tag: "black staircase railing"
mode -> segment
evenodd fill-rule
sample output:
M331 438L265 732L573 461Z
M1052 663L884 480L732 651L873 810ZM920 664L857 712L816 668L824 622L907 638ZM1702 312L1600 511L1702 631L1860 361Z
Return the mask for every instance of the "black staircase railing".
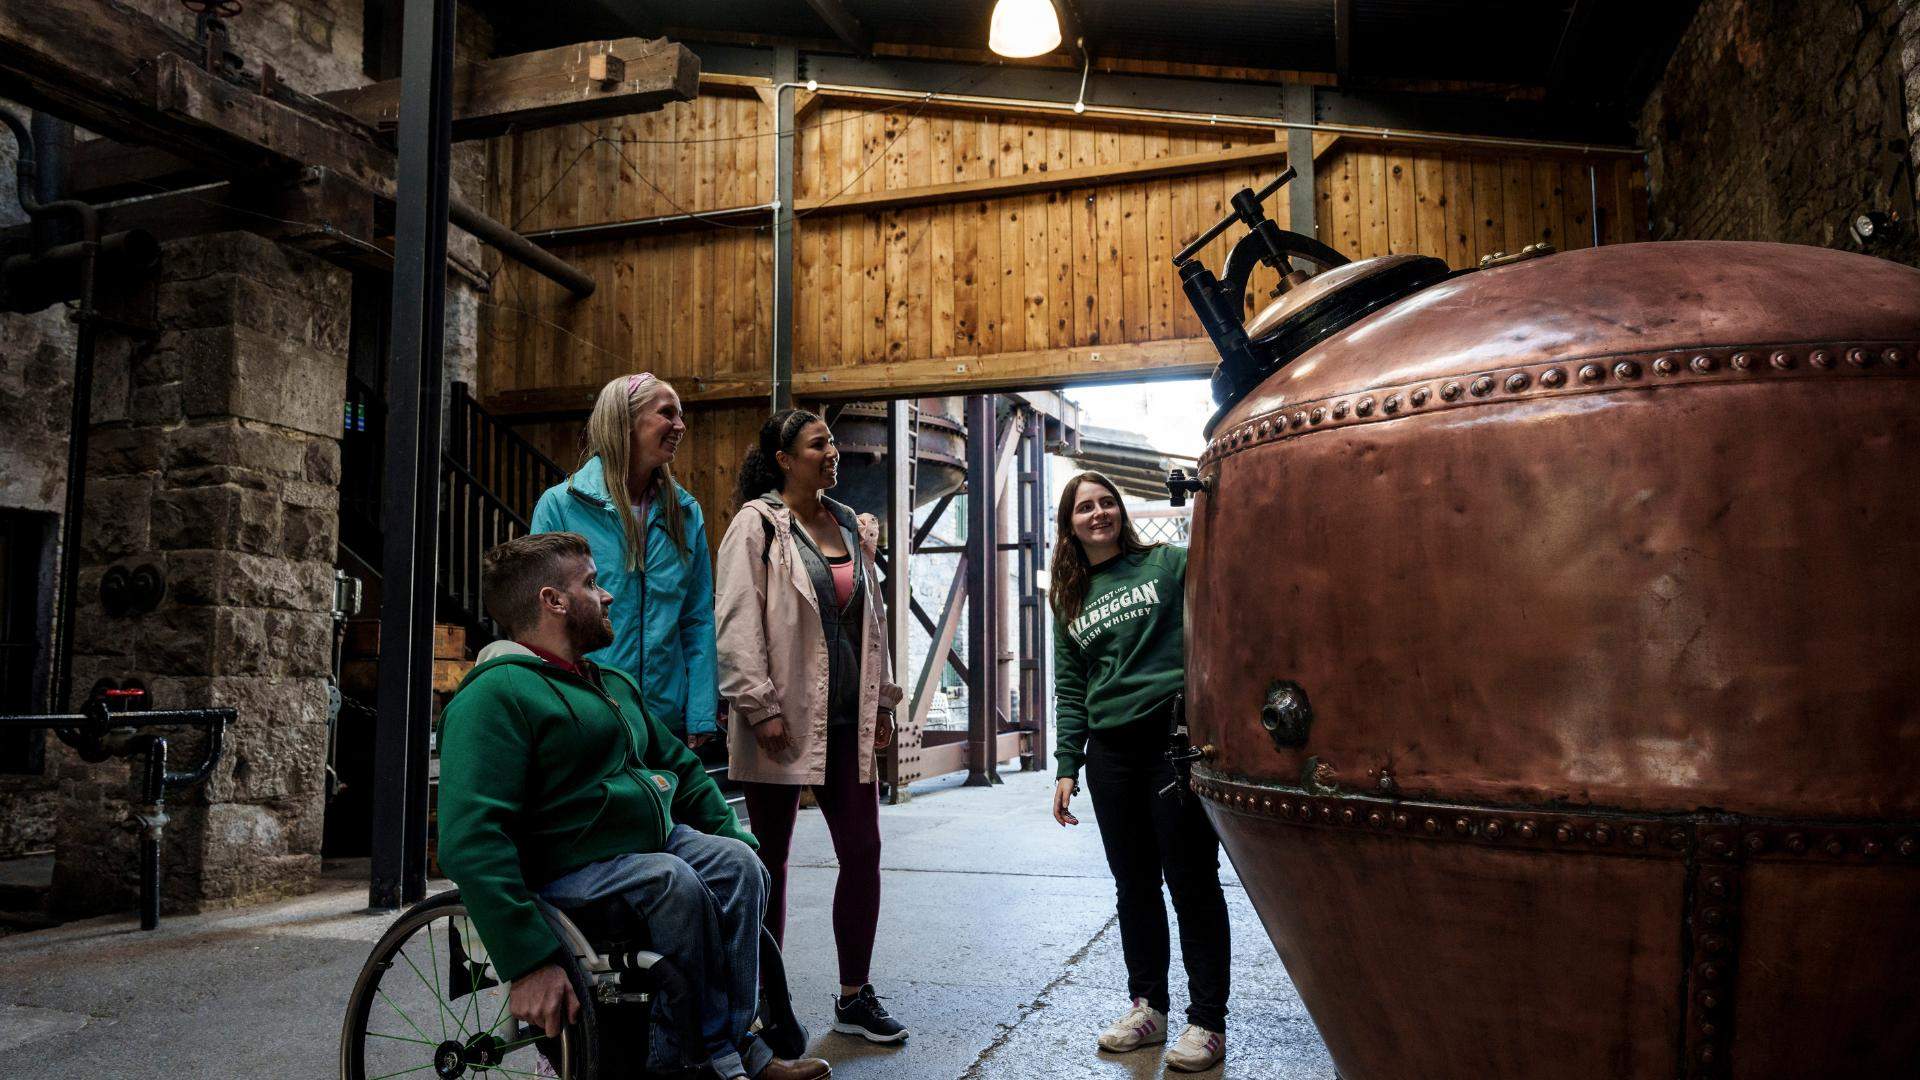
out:
M566 471L526 439L485 411L473 397L465 382L452 384L450 422L446 456L450 463L462 466L506 508L530 522L535 505L542 492L565 479Z
M529 532L533 509L542 492L564 480L565 471L536 447L485 411L462 382L452 384L448 442L442 463L442 500L439 517L439 575L444 613L490 639L499 636L499 629L483 612L480 587L482 555L492 547Z
M480 406L464 382L451 386L447 445L442 456L442 478L438 525L438 621L465 626L475 647L498 635L498 629L483 613L480 591L480 558L491 547L528 532L534 506L542 492L565 479L563 468ZM377 566L381 550L382 492L385 407L379 391L351 375L343 418L340 517L340 542L366 566Z

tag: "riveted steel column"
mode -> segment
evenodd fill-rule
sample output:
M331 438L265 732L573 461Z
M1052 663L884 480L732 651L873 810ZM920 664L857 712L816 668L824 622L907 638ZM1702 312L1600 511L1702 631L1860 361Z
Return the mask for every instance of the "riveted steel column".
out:
M995 468L998 455L997 397L989 394L970 397L967 402L967 525L965 555L967 568L968 644L968 709L969 725L967 786L984 786L1001 782L997 772L998 716L998 625L1001 588L998 559Z
M775 49L775 204L773 224L772 399L774 411L792 406L792 394L795 250L794 245L795 223L795 85L799 78L799 54L796 48L784 46Z
M441 426L441 390L451 104L450 93L455 7L453 0L405 0L391 341L388 369L383 574L370 907L387 910L425 897L427 792Z

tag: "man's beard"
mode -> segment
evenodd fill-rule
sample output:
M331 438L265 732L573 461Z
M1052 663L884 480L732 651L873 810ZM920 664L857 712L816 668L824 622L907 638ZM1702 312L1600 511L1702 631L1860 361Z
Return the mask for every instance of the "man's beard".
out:
M576 604L568 609L566 627L569 642L580 655L611 645L614 640L614 632L603 608L589 615L584 609L584 605Z

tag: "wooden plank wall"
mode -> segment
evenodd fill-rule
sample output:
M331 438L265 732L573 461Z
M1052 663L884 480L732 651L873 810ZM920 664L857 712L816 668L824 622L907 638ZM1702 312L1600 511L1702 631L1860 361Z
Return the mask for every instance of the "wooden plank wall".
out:
M521 266L493 259L494 293L485 312L480 384L483 396L515 389L602 383L618 374L647 369L669 379L765 378L771 296L771 246L761 229L713 226L694 231L565 248L564 257L597 278L596 295L583 302ZM753 93L710 94L650 114L544 129L490 141L491 211L524 232L762 203L772 199L771 166L760 161L771 149L771 121Z
M1600 243L1624 243L1648 238L1644 163L1628 157L1560 154L1490 154L1463 146L1344 138L1320 142L1316 155L1316 191L1321 239L1355 259L1397 253L1421 253L1443 258L1456 269L1476 265L1482 257L1500 252L1516 252L1531 243L1548 242L1563 250L1593 246L1596 205Z
M834 205L861 196L1275 144L1274 131L1106 121L824 99L806 112L797 139L795 393L804 400L855 385L911 391L944 379L991 372L1006 380L1119 377L1151 365L1199 372L1215 360L1169 263L1180 245L1226 213L1231 193L1271 177L1277 162L1146 180L1087 178L1059 189L864 211ZM484 401L517 391L594 387L619 374L650 369L699 400L679 473L712 515L714 540L724 527L735 468L758 428L770 369L771 237L752 225L698 229L561 249L601 283L594 297L579 302L536 275L489 253L493 290L483 311L479 390ZM1354 258L1412 250L1442 257L1457 268L1540 239L1565 248L1589 245L1596 210L1604 243L1645 238L1645 172L1635 158L1485 152L1449 145L1336 137L1317 140L1319 237ZM753 205L772 199L772 113L751 86L723 85L656 113L506 136L489 143L489 197L493 214L527 232ZM578 423L537 423L527 431L564 464L576 459ZM1249 310L1266 302L1272 276L1263 270L1248 293ZM1235 231L1202 255L1217 268ZM1283 193L1268 208L1285 228L1288 202Z
M795 392L821 391L823 374L875 364L945 368L947 358L996 356L998 362L1036 362L1038 354L1079 346L1137 344L1195 338L1202 333L1169 261L1179 246L1226 213L1232 192L1267 180L1280 166L1272 165L1132 182L1091 182L1055 191L868 213L824 214L799 221L796 249ZM911 124L909 110L876 113L850 106L820 108L803 136L796 182L801 203L849 195L1143 162L1273 142L1272 132L1211 133L1196 128L931 112ZM1225 239L1206 253L1211 262L1224 257ZM1286 225L1286 201L1276 200L1277 220Z

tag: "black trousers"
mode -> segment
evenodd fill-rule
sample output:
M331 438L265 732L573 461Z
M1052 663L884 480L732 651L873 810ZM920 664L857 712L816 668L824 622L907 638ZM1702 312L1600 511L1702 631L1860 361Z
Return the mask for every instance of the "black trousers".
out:
M1087 782L1109 866L1116 882L1118 918L1131 995L1165 1013L1169 1010L1170 929L1160 887L1164 879L1176 910L1189 993L1188 1022L1212 1031L1225 1032L1230 956L1228 915L1218 873L1219 840L1197 799L1190 794L1182 801L1158 793L1175 779L1172 767L1165 757L1167 724L1161 715L1138 720L1117 731L1091 733L1084 763Z

